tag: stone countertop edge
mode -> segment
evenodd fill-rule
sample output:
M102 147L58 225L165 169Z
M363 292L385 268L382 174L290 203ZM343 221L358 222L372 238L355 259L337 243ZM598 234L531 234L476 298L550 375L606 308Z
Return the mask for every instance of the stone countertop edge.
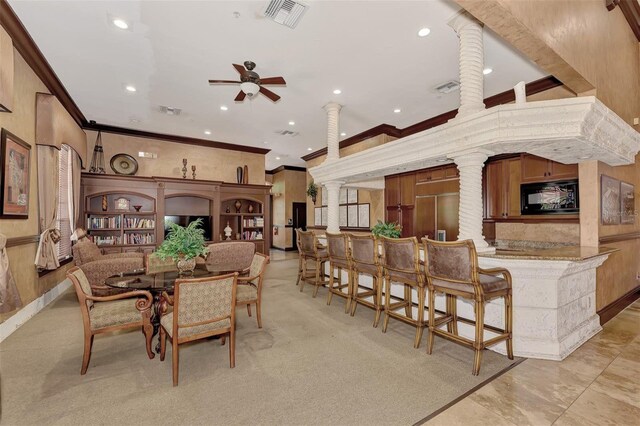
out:
M564 247L544 249L515 250L503 250L497 249L495 253L479 253L479 257L491 258L522 260L540 260L563 261L581 261L595 257L610 254L620 250L616 248L606 247L596 247L573 246L569 247Z

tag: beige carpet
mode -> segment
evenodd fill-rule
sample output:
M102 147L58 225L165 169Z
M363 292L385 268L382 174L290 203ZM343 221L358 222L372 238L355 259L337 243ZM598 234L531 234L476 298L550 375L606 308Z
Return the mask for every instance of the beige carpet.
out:
M424 345L416 351L412 346L414 328L391 319L387 334L371 327L374 312L360 306L355 317L344 315L344 299L336 298L331 306L325 305L326 289L321 289L317 299L312 299L310 285L300 294L295 284L296 260L284 260L270 263L264 291L263 330L258 329L253 318L248 318L245 310L239 310L237 329L237 357L235 370L228 367L228 349L215 339L187 345L181 351L180 386L173 389L171 382L171 352L169 347L165 362L147 359L142 333L134 332L96 337L88 374L80 376L82 349L82 329L80 313L74 293L68 292L0 344L2 425L62 424L289 424L413 424L507 367L514 361L490 351L485 351L480 377L471 376L473 351L437 338L433 356L426 355Z

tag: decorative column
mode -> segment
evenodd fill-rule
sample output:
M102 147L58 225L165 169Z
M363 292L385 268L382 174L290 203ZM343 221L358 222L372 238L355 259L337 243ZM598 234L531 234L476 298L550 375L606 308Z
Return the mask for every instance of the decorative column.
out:
M327 133L327 156L325 161L331 161L339 159L339 113L342 107L340 104L334 102L330 102L323 107L327 113L328 128Z
M467 12L463 11L453 17L448 23L456 32L460 40L459 53L460 106L456 117L461 117L481 111L485 109L483 90L483 33L482 24Z
M492 252L496 250L491 246L490 248L483 235L483 208L482 185L482 169L488 157L488 153L483 151L475 151L451 156L456 164L460 172L459 213L459 231L458 240L472 239L478 252Z
M331 181L329 182L323 183L327 190L327 212L328 216L327 223L327 232L334 233L340 232L339 221L339 197L341 186L345 183L340 181Z

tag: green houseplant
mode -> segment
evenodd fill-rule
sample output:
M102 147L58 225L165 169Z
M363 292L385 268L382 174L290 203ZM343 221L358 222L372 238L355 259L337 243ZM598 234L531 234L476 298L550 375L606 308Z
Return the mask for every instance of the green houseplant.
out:
M318 191L318 187L312 180L309 184L306 192L309 197L311 197L313 203L315 204L316 202Z
M198 219L190 223L186 228L174 223L169 223L170 228L167 237L155 253L163 260L169 257L175 260L178 269L181 273L195 270L197 256L205 256L208 251L205 245L204 231L201 227L202 223L202 219Z
M398 223L394 222L383 222L378 220L377 224L371 229L372 233L375 237L380 237L382 236L390 238L400 238L401 234L401 227Z

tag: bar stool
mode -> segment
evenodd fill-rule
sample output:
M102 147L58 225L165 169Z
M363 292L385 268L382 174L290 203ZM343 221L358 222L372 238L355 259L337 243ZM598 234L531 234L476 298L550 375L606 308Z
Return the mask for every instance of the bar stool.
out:
M426 274L429 296L429 307L434 306L436 293L444 293L446 297L446 314L435 320L435 309L429 309L429 332L426 352L431 355L436 334L453 341L473 348L475 352L472 374L478 376L484 348L506 339L507 357L513 360L512 335L512 284L510 272L504 268L480 269L477 254L473 240L466 240L454 242L440 242L423 238L425 261L427 265ZM474 301L475 319L475 339L471 340L458 335L457 324L457 296ZM505 306L505 326L502 330L484 325L484 306L486 302L499 297L503 297ZM489 328L498 335L484 342L484 328ZM447 331L435 327L447 322Z
M383 251L382 263L385 279L385 314L382 332L386 332L390 316L416 327L416 333L414 341L414 349L419 347L424 327L428 326L424 316L426 293L426 288L424 270L424 265L420 261L418 240L414 237L393 239L393 238L382 237ZM392 283L398 283L404 285L404 299L391 304L391 291ZM418 311L417 320L412 317L412 289L417 289L418 297ZM396 311L404 307L405 315Z
M347 235L342 233L332 233L326 232L327 248L329 259L329 283L327 301L327 305L331 304L332 297L334 294L346 299L345 313L349 312L352 301L352 274L351 263L349 259L349 248ZM342 283L342 271L344 268L348 273L348 277L346 285ZM338 282L335 286L334 273L337 268ZM346 287L346 292L342 291Z
M352 299L351 316L355 315L357 305L360 304L376 310L375 317L373 324L374 329L378 326L382 311L384 307L382 300L382 292L384 284L383 277L384 277L378 250L378 240L372 235L362 235L348 234L350 244L351 248L350 253L351 266L353 275L352 284ZM359 274L371 275L372 279L372 289L359 286ZM368 300L372 296L372 301Z
M299 275L300 281L300 291L302 292L304 287L304 283L307 282L314 284L315 288L312 297L316 298L319 287L327 284L329 282L324 279L324 266L329 257L326 248L319 243L314 231L306 231L298 230L300 242L302 261L302 276ZM308 261L313 261L315 266L313 275L307 275L305 272L311 270L306 267Z

